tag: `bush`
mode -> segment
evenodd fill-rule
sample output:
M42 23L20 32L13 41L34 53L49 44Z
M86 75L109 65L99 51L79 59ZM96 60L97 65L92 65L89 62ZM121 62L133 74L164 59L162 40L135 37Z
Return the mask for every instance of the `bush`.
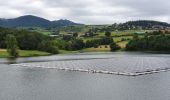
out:
M101 44L104 45L108 45L112 43L113 41L114 43L113 38L109 37L105 37L103 38L102 39Z
M96 44L95 43L94 48L98 48L98 46L100 45Z
M119 46L114 42L110 44L111 51L115 51L120 49L120 46Z
M110 31L106 31L105 34L106 37L110 37L111 36L111 32Z
M121 38L121 41L126 41L126 39L125 38Z

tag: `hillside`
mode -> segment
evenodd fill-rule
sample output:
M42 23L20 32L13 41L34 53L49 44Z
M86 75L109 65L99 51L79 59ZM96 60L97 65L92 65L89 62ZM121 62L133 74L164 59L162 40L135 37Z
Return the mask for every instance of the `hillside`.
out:
M9 19L0 19L0 26L3 27L56 27L65 26L69 26L80 25L80 24L72 22L73 21L65 20L49 21L49 20L35 16L29 15L25 16L22 16L17 18Z
M124 26L132 28L135 27L140 27L144 29L155 28L165 28L170 27L170 24L166 23L167 22L163 22L148 20L139 20L137 21L129 21L125 23L121 24Z

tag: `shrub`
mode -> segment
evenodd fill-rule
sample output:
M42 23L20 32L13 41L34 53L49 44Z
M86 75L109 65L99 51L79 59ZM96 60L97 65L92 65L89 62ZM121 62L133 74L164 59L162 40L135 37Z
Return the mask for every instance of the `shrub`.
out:
M111 51L115 51L120 49L120 46L119 46L114 42L110 44Z

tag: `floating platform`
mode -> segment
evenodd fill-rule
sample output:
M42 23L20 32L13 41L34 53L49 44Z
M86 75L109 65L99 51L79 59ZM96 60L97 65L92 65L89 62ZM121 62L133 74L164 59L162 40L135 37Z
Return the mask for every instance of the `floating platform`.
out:
M41 68L47 68L61 70L72 71L76 71L94 73L112 74L119 75L134 76L150 74L168 71L170 70L170 57L114 57L116 58L102 59L97 59L81 60L77 60L59 61L39 62L27 63L14 64L12 65L18 66L36 68L34 67Z

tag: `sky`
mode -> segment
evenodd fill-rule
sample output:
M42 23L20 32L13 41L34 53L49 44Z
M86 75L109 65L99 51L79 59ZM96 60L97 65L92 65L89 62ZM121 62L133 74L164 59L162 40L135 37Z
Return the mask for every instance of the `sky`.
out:
M170 0L4 0L0 0L0 18L13 18L25 15L33 15L45 18L51 20L66 19L74 21L79 23L90 24L107 24L120 23L128 21L139 20L154 20L166 22L170 23Z

